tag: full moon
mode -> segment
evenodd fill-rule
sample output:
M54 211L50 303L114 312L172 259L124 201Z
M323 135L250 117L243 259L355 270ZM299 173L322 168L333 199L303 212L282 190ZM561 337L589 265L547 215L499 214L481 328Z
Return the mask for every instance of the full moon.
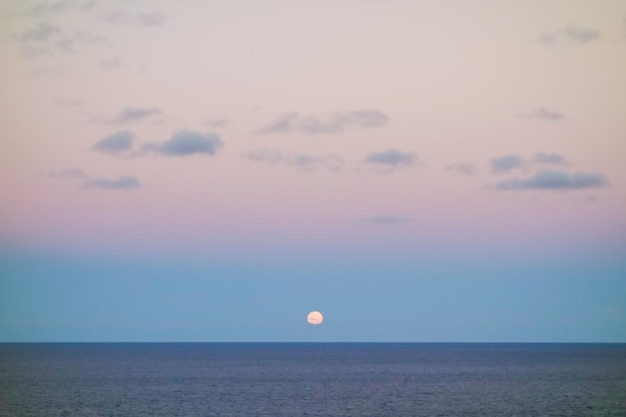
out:
M323 316L320 312L316 311L313 311L308 314L307 319L308 323L312 325L318 325L322 323L323 321Z

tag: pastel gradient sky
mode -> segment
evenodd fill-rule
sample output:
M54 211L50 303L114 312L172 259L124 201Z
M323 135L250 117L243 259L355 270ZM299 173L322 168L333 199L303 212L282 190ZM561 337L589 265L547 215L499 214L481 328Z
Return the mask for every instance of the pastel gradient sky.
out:
M177 0L6 0L0 9L0 341L397 341L626 342L626 3L620 0L433 1L411 0ZM305 315L315 309L325 314L322 326L308 326Z

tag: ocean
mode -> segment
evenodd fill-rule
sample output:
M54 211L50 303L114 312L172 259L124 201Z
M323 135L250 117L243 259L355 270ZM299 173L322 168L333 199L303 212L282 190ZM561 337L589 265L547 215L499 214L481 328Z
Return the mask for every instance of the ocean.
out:
M45 343L24 344L0 343L0 416L64 416L446 416L506 417L557 416L626 416L626 344L469 344L427 343Z

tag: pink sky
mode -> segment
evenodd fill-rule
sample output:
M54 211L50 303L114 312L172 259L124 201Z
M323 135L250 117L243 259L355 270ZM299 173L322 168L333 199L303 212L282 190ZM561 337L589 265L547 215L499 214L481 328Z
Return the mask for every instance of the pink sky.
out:
M622 2L531 1L508 3L497 1L455 2L383 1L301 2L285 1L86 2L61 2L6 2L0 15L2 31L0 87L1 176L0 233L4 247L97 251L118 247L140 252L152 247L166 252L186 247L220 248L227 252L266 250L268 244L293 250L323 247L338 251L370 246L371 250L401 242L415 246L513 245L529 248L554 245L624 247L626 228L625 156L626 106L626 8ZM144 143L165 143L181 128L202 135L212 131L223 144L213 152L174 156L158 151L140 152ZM543 170L554 170L570 179L578 171L591 180L585 185L570 183L504 191L491 189L498 183L517 178L522 183ZM97 142L120 131L130 131L136 138L132 149L111 154L92 149ZM130 189L104 189L95 179L117 180L121 176L132 176L140 186ZM492 173L491 159L514 154L522 163L499 174ZM561 156L562 163L537 163L537 153ZM82 170L84 177L62 180L57 174L70 169ZM396 162L387 152L391 149L408 158ZM459 163L471 171L464 174L449 168ZM284 129L266 129L283 117ZM138 116L123 121L124 108Z

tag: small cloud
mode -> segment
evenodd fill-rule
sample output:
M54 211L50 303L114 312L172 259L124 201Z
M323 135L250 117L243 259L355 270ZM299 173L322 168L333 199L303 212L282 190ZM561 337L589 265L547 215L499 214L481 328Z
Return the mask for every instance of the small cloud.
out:
M120 154L131 150L135 139L134 133L126 130L124 131L120 131L105 137L94 144L92 148L97 151L110 154Z
M550 121L557 121L564 120L565 116L564 114L554 110L550 110L543 106L529 113L524 113L520 114L520 117L528 119L534 119Z
M387 215L383 214L381 215L376 215L372 217L365 219L361 222L369 224L387 225L392 224L401 224L408 223L412 221L410 218L402 216L392 215Z
M104 15L104 20L109 23L125 25L131 25L147 27L152 27L159 26L165 23L165 15L159 12L139 13L130 13L123 11L115 11Z
M51 178L64 179L79 179L88 178L84 171L77 169L66 169L68 170L55 171L51 171L43 175Z
M564 157L558 154L549 154L541 152L535 155L533 162L538 164L559 165L565 165L566 161Z
M53 104L54 104L65 107L78 107L82 105L83 104L82 100L69 98L56 97L55 99L54 97Z
M98 178L92 178L83 171L79 169L66 169L68 170L56 171L51 171L45 174L44 175L50 178L72 180L79 180L81 183L81 188L86 190L89 189L100 189L117 190L139 188L140 184L136 178L128 175L120 177L116 179Z
M45 55L50 56L55 56L59 54L72 54L76 52L78 44L88 44L103 43L107 41L102 37L94 35L84 31L76 31L69 34L61 30L61 28L47 22L40 22L36 27L25 30L19 33L14 33L8 38L20 45L22 55L27 58L34 58Z
M135 15L135 17L139 25L144 26L159 26L165 23L165 17L162 13L158 12L153 12L151 13L139 13Z
M122 176L117 179L97 178L89 178L83 183L82 188L87 189L94 189L117 190L139 188L140 186L139 181L135 177L131 176Z
M173 157L180 157L198 154L214 155L224 144L219 135L209 132L204 134L188 130L178 130L169 140L159 143L146 143L143 147L143 152L151 152L160 154L164 156Z
M494 174L503 174L515 169L522 168L524 165L524 159L520 155L514 154L503 156L490 159L491 171Z
M474 164L467 162L463 162L461 163L457 163L446 166L446 170L453 171L463 175L470 176L474 175L478 173L478 169L476 168Z
M92 9L96 6L96 0L61 0L59 1L42 3L33 7L28 14L34 17L40 17L52 14L57 14L75 11L86 11Z
M40 22L36 27L29 29L24 30L24 31L18 34L13 34L11 37L12 40L19 42L47 42L52 36L61 32L59 27L46 22Z
M571 25L566 27L562 31L563 35L570 41L575 43L582 44L599 39L601 37L601 33L596 30L587 28L583 28L575 25Z
M163 111L158 108L140 108L126 107L113 117L105 115L98 115L91 118L90 121L109 125L123 125L135 123L150 119L154 121L159 121L157 118L164 115Z
M609 181L602 173L589 173L581 172L569 173L565 171L557 170L543 170L530 177L521 179L515 178L496 183L491 189L502 191L519 190L575 190L593 188L601 188L609 185Z
M593 29L585 28L575 25L570 25L558 30L550 32L546 32L540 35L537 40L544 45L549 46L555 45L561 43L568 43L572 44L583 45L593 41L599 40L601 37L600 31Z
M294 167L303 171L312 171L320 168L324 168L336 172L340 171L343 165L343 160L337 155L316 156L305 154L300 154L286 155L279 151L268 149L262 149L253 151L243 154L242 156L252 161L265 163L275 165L280 165Z
M311 115L301 116L297 113L289 113L279 116L277 120L266 126L256 130L256 134L282 133L297 132L315 135L324 134L333 134L340 133L349 128L359 128L363 129L368 128L382 127L387 123L389 119L387 115L377 110L370 109L345 112L338 112L321 115Z
M114 57L112 58L102 58L99 60L99 64L102 69L109 70L114 70L122 68L123 66L119 58L118 57Z
M38 66L33 69L28 71L26 74L31 77L59 77L65 75L65 71L61 68L57 67L48 67Z
M412 166L417 160L417 156L412 152L403 152L389 147L388 151L376 152L371 153L367 156L365 161L368 163L386 165L395 168L403 166Z
M208 127L216 128L227 127L230 123L229 119L223 118L216 119L212 118L207 118L203 121L203 125L207 126Z

